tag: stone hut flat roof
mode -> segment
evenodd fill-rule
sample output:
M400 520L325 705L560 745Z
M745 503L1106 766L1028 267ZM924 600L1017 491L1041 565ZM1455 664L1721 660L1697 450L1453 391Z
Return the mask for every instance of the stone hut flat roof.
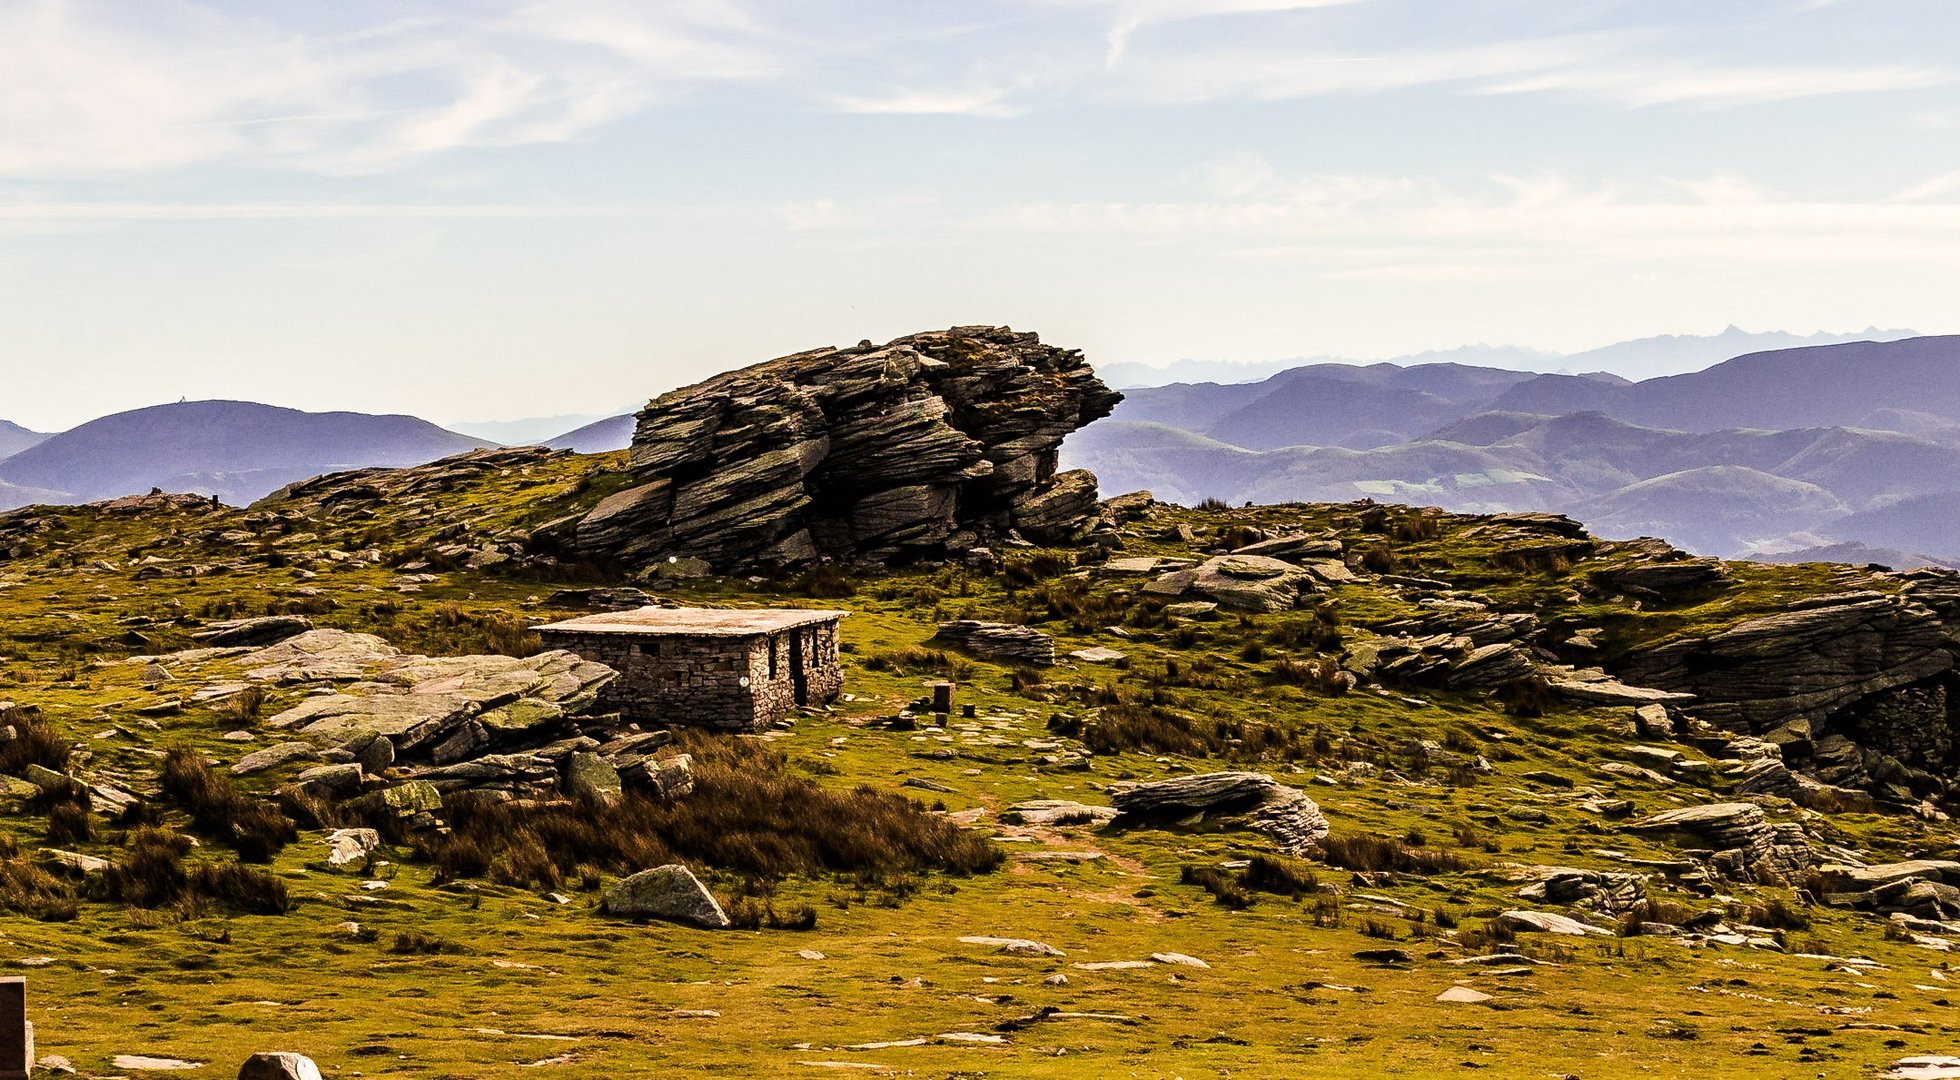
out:
M784 608L732 609L644 607L627 611L595 614L535 627L536 630L638 636L713 637L747 637L767 634L840 619L848 615L846 611Z

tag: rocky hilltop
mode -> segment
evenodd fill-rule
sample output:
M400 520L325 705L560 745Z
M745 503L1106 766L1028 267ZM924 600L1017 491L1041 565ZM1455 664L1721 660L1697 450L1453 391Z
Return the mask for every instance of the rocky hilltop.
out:
M754 365L661 396L639 414L630 457L634 485L599 504L575 526L577 548L640 566L672 556L704 559L718 569L863 557L896 559L965 550L1016 532L1037 543L1077 541L1094 527L1098 513L1095 477L1086 471L1058 472L1057 450L1066 435L1108 414L1122 398L1098 380L1079 352L1043 344L1035 334L994 327L956 327L899 338L887 344L818 349Z

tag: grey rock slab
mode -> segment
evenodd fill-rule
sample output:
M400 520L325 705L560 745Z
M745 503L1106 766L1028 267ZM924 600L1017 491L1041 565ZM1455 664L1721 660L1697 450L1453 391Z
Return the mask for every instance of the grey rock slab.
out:
M247 754L230 767L231 774L242 776L247 776L292 763L317 759L320 751L311 743L290 741L276 744Z
M1920 1055L1896 1060L1888 1064L1877 1074L1880 1080L1960 1080L1960 1058L1948 1055Z
M607 913L634 918L653 918L686 923L709 929L725 929L732 924L718 902L685 866L670 864L639 872L617 881L605 891L602 903Z
M603 803L617 802L624 794L620 772L597 753L586 751L575 751L567 756L564 771L563 785L566 794L574 798Z
M1089 805L1067 800L1029 800L1011 805L1006 812L1018 815L1023 823L1038 825L1071 824L1098 824L1113 819L1118 813L1114 807Z
M328 863L336 868L360 862L380 845L380 836L376 830L364 828L340 828L330 833L323 839L328 849Z

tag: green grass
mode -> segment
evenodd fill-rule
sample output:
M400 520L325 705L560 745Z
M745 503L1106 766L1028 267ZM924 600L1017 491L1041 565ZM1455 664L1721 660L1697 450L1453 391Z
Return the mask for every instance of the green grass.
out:
M1508 716L1488 695L1364 688L1336 697L1273 674L1328 655L1327 622L1306 611L1174 626L1121 580L1076 579L1073 554L1018 555L1008 576L960 568L649 585L676 601L843 606L847 701L768 739L786 785L811 784L842 798L859 787L943 808L1005 855L999 869L958 875L900 866L869 875L804 863L765 875L730 853L702 872L723 897L818 915L814 929L708 932L610 919L597 912L597 889L625 864L564 868L552 883L571 904L485 878L452 880L408 846L387 847L360 873L328 870L318 830L266 855L291 907L285 915L238 914L199 899L148 909L84 899L72 910L4 915L0 966L27 975L41 1049L103 1074L119 1052L185 1057L222 1076L253 1049L301 1049L339 1076L837 1075L807 1062L854 1062L919 1076L1429 1076L1481 1065L1493 1075L1840 1075L1908 1054L1950 1051L1956 1029L1943 955L1886 938L1879 920L1821 909L1787 943L1885 964L1856 976L1795 955L1636 938L1519 941L1538 964L1517 975L1450 964L1516 896L1519 863L1625 869L1624 858L1671 857L1660 839L1623 832L1525 774L1548 770L1650 813L1724 792L1620 779L1598 771L1627 741L1614 714L1556 706L1540 718ZM527 578L456 570L411 583L397 569L459 520L481 537L510 536L588 505L621 485L617 457L552 459L523 475L489 476L368 519L309 509L291 536L258 535L236 510L117 516L86 508L53 510L25 556L0 566L0 698L38 707L87 772L157 797L167 751L229 761L251 747L222 737L259 721L188 691L237 671L228 660L176 667L160 685L125 657L189 647L202 621L299 608L323 625L377 632L404 648L451 653L523 644L510 628L578 613L547 600L577 568ZM1163 508L1138 526L1127 554L1194 555L1235 530L1335 529L1390 546L1402 574L1442 577L1510 606L1606 629L1609 648L1624 649L1718 627L1845 584L1835 567L1737 567L1735 586L1668 609L1635 609L1582 587L1591 567L1505 568L1506 542L1467 518L1365 536L1357 507L1278 507L1202 513ZM1242 909L1223 905L1187 870L1274 854L1257 834L1168 828L1121 831L1000 825L1004 808L1032 797L1104 802L1111 782L1250 766L1308 789L1344 838L1373 838L1430 854L1428 872L1356 877L1394 858L1262 862ZM1105 645L1129 654L1126 666L1074 664L1027 676L929 641L938 620L963 617L1024 619L1055 635L1060 651ZM1812 830L1887 858L1952 850L1951 827L1881 815L1835 815ZM1069 760L1114 700L1165 712L1192 736L1181 753L1154 746ZM1354 641L1418 609L1379 585L1349 585L1331 594L1341 636ZM885 720L950 673L976 719L900 731ZM29 865L50 819L15 796L0 818ZM1489 775L1411 763L1401 748L1418 737L1490 763ZM1067 951L1065 959L1021 958L958 942L960 935L1028 936ZM1211 966L1086 971L1074 965L1175 952ZM81 852L117 859L133 824L98 820ZM198 831L183 778L157 823ZM1440 1005L1434 996L1459 981L1494 995L1490 1005ZM203 802L266 795L288 770L249 779ZM187 865L223 867L235 850L209 835ZM1787 889L1734 888L1738 903L1795 902ZM1405 948L1414 962L1385 968L1354 953ZM301 691L273 687L259 714L271 717ZM1158 539L1180 522L1199 530L1196 545ZM1001 1034L1001 1044L938 1040L948 1033ZM1699 908L1706 901L1663 886L1656 898ZM380 562L317 554L374 548ZM166 560L163 577L139 573L147 556ZM1089 1016L1015 1022L1048 1009Z

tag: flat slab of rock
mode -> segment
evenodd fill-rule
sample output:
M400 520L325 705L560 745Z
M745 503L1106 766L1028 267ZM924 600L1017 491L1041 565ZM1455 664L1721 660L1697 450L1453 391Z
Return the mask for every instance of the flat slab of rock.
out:
M1912 878L1951 884L1960 884L1960 862L1945 860L1910 860L1899 862L1855 867L1838 864L1827 864L1818 869L1834 891L1854 891L1867 890Z
M178 1059L129 1054L119 1054L112 1059L112 1063L116 1068L137 1071L181 1071L203 1068L203 1063Z
M1492 996L1469 987L1461 986L1453 986L1436 996L1435 1001L1445 1003L1482 1004L1492 1000Z
M1028 939L976 935L964 936L957 939L963 943L997 948L1001 951L1013 955L1037 957L1062 957L1066 955L1063 951L1045 943Z
M312 743L297 741L289 741L276 744L247 754L229 768L232 774L240 776L251 775L284 765L304 761L317 760L320 750Z
M1612 679L1586 681L1569 679L1550 681L1549 688L1567 699L1590 705L1619 706L1641 706L1691 703L1696 700L1696 695L1628 685Z
M1572 936L1600 935L1612 936L1614 931L1586 923L1557 913L1518 910L1504 911L1497 917L1497 921L1515 931L1530 932L1541 932Z
M1095 663L1115 663L1127 659L1127 654L1111 648L1097 646L1072 651L1068 655L1073 659L1084 662Z
M1232 554L1212 558L1194 568L1165 574L1145 586L1143 591L1150 595L1177 597L1192 595L1206 598L1227 609L1251 613L1268 613L1287 610L1294 606L1303 589L1316 581L1315 576L1299 566L1279 559L1256 555Z
M501 741L588 710L618 673L560 649L522 658L497 655L430 657L402 654L377 637L332 630L315 630L241 658L256 679L286 682L344 682L340 692L311 696L269 720L272 728L297 732L318 743L337 746L381 736L388 740L389 755L421 753L443 763L473 756Z
M712 895L685 866L669 864L636 873L615 882L603 895L603 907L610 914L634 918L653 918L686 923L704 928L717 929L727 928L731 923L724 911Z
M1960 1080L1960 1057L1944 1055L1923 1055L1899 1059L1886 1065L1878 1074L1880 1080Z
M270 645L310 631L314 628L309 618L298 615L274 615L212 623L193 637L209 646L221 647L240 646L256 647Z
M1044 825L1065 824L1098 824L1113 819L1119 813L1114 807L1089 805L1067 800L1028 800L1008 807L1006 812L1017 815L1026 824Z

